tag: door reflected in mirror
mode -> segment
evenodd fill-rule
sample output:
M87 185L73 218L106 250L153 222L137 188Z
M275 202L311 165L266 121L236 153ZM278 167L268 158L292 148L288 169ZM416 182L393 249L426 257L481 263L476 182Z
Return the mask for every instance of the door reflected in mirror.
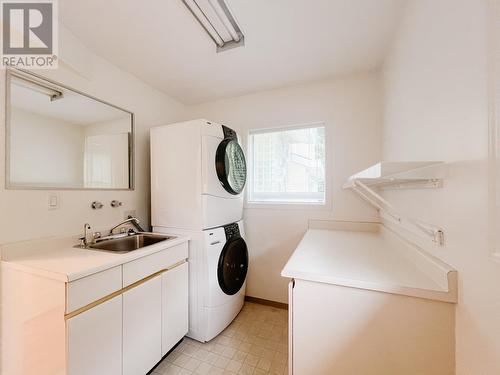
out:
M133 114L127 111L38 76L28 73L8 70L7 74L8 96L7 105L7 189L133 189L133 184Z

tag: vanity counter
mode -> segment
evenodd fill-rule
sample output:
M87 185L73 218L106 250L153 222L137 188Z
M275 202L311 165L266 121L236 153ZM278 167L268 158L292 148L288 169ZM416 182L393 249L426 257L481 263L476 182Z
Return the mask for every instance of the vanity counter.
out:
M73 247L78 242L76 237L47 239L11 244L2 246L1 277L2 296L1 313L3 322L2 339L2 360L0 374L116 374L147 373L188 333L188 237L178 237L125 253L117 253Z
M186 242L190 239L184 235L173 239L161 242L136 250L125 253L118 253L73 247L79 242L77 237L51 238L7 244L0 246L0 254L2 265L22 271L65 282L69 282L109 269Z

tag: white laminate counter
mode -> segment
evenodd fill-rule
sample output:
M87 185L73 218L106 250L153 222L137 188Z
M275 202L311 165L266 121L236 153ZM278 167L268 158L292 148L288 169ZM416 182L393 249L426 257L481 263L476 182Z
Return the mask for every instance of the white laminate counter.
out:
M309 229L282 271L282 276L291 278L404 295L448 302L457 302L457 274L454 269L401 238L396 234L381 224L373 224L369 225L352 223L348 226L344 223L341 230L329 229Z
M112 252L78 248L73 246L79 243L77 237L54 238L14 243L0 246L0 256L2 265L23 271L61 281L70 282L160 251L188 241L188 237L181 236L140 249L121 254Z

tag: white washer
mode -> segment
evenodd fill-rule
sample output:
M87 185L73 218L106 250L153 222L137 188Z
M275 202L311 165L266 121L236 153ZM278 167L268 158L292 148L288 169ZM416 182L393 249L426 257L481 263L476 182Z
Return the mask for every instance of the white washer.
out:
M248 251L245 241L243 221L224 226L199 232L195 231L187 231L154 227L156 232L191 236L189 260L190 279L189 298L189 329L188 336L202 342L210 341L226 328L234 319L243 306L246 286L246 278L248 267Z
M208 276L208 292L204 307L207 321L204 341L208 341L215 337L230 324L242 308L244 301L248 263L248 252L244 237L243 223L241 221L226 226L204 231L204 240L207 258Z
M243 205L243 191L246 180L246 162L238 137L235 131L223 125L201 119L152 128L151 133L151 178L152 220L153 226L199 230L221 226L242 219Z

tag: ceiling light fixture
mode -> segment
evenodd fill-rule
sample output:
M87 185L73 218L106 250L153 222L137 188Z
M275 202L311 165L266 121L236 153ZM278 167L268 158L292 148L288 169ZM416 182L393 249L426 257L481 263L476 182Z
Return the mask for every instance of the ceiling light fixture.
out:
M217 46L217 52L244 45L244 36L240 28L236 22L227 5L225 0L183 0L184 3L199 22L211 38L213 39Z

